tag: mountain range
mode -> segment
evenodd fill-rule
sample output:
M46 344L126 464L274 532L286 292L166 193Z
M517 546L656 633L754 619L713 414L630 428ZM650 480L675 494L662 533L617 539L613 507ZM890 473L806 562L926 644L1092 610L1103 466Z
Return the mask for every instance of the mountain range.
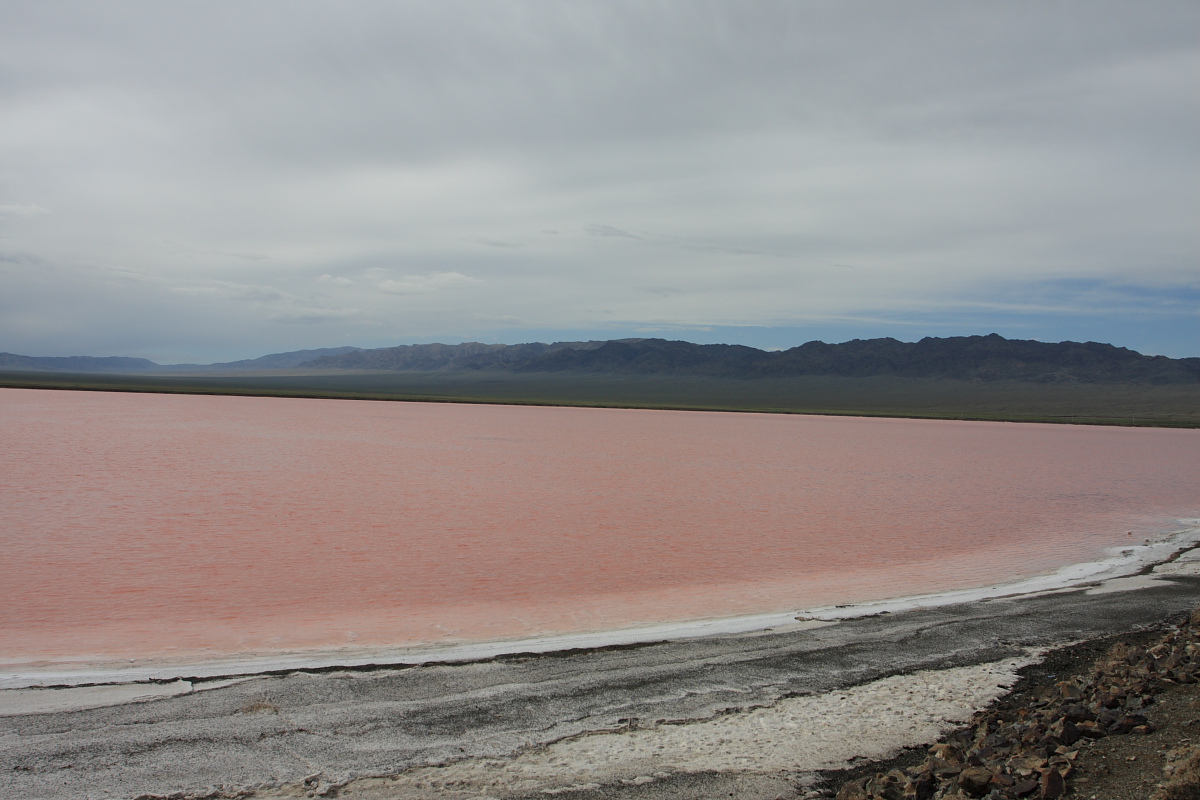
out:
M359 349L347 346L343 347L302 350L265 355L259 358L203 365L199 364L184 364L162 365L144 358L75 356L63 357L35 357L0 352L0 370L15 371L44 371L82 373L189 373L201 371L206 372L254 372L279 369L292 369L317 358L344 354Z
M273 354L254 359L206 365L160 365L145 359L113 357L32 357L0 353L0 370L121 373L252 372L299 368L312 371L371 370L415 372L486 371L743 378L818 376L864 377L885 376L983 381L1082 382L1175 384L1200 384L1200 358L1174 358L1144 355L1129 349L1098 342L1045 342L1004 338L995 333L983 336L925 338L912 344L885 337L834 344L814 341L786 350L766 351L740 345L706 345L652 338L580 342L506 344L421 344L372 349L338 347Z

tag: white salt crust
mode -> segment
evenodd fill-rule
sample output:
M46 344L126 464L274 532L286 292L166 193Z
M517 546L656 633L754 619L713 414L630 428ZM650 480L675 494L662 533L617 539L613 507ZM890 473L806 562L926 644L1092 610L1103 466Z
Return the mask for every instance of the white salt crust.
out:
M772 706L695 723L662 725L576 737L502 759L470 759L439 767L420 767L393 777L357 779L341 785L346 795L363 800L419 800L433 796L446 800L540 793L549 797L575 790L619 783L649 784L678 773L721 772L748 774L806 773L845 766L850 759L884 759L904 748L936 740L941 733L970 719L972 713L1005 693L1017 679L1017 670L1040 659L1042 651L1029 650L1024 656L987 664L894 676L844 690L780 700ZM258 798L295 797L295 785L255 791ZM803 774L792 779L804 783Z

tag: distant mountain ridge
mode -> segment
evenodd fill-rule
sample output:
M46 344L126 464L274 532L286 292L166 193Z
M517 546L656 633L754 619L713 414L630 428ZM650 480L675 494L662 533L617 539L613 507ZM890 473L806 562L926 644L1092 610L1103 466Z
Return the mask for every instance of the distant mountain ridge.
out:
M623 339L602 341L542 343L527 343L511 345L470 342L456 345L434 344L405 345L359 351L338 356L329 356L315 359L304 365L311 368L378 369L405 371L508 369L537 371L545 357L564 352L585 352L616 344L634 344L654 340L638 339ZM692 347L702 347L684 342L679 342ZM561 371L560 368L551 367L551 371Z
M836 345L815 341L782 351L765 351L741 345L706 345L652 338L578 342L504 344L421 344L372 349L341 347L273 354L254 359L210 365L159 365L145 359L76 357L41 358L0 353L0 369L70 372L135 372L139 373L240 372L295 368L335 370L546 372L638 376L699 376L746 379L810 376L864 377L886 375L902 377L983 381L1088 382L1178 384L1200 383L1200 358L1173 359L1163 356L1148 356L1112 344L1010 340L993 333L985 336L926 338L912 344L889 338L854 340Z
M144 358L75 356L63 357L34 357L0 352L0 370L11 370L98 373L160 373L206 371L232 372L295 368L316 358L346 354L360 349L353 347L340 347L293 351L266 355L258 358L204 365L198 364L184 364L162 365Z
M89 373L94 372L142 372L159 369L161 366L150 360L141 358L76 356L60 357L34 357L0 352L0 370L48 371Z
M204 365L190 364L180 364L157 367L157 370L181 371L193 371L198 369L211 370L218 368L222 371L254 371L272 369L288 369L295 368L321 357L334 357L358 351L356 347L344 346L340 347L302 350L264 355L258 358Z
M764 351L741 345L705 345L659 339L628 339L603 342L537 343L506 346L469 343L458 345L413 345L367 350L315 359L303 366L321 369L449 370L499 370L528 372L576 372L597 374L703 376L735 378L786 377L822 375L852 377L891 375L904 377L991 380L1163 383L1200 383L1200 358L1177 359L1146 355L1105 343L1047 343L1029 340L1009 340L994 333L984 336L926 338L911 344L887 337L833 344L815 341L783 351Z

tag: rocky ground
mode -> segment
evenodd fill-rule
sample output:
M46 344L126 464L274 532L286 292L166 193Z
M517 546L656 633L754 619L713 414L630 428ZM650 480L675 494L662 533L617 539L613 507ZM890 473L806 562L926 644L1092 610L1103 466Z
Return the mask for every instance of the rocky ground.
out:
M1053 652L1044 661L1027 669L1012 693L976 715L972 722L926 749L909 751L888 762L861 766L848 772L826 773L824 784L801 795L812 798L835 797L839 800L920 800L960 798L1010 799L1076 797L1103 800L1200 800L1200 609L1188 616L1170 621L1165 632L1144 632L1094 641Z

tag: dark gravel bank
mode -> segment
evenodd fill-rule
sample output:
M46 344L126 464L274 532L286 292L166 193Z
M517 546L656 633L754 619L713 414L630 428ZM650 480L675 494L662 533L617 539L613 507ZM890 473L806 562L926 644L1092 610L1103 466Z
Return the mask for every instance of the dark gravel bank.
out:
M1200 610L1166 619L1160 629L1097 639L1050 653L1043 662L1023 669L1021 681L1009 695L976 715L971 724L950 734L929 748L907 752L890 761L827 774L821 788L807 795L848 800L940 800L944 798L985 798L989 800L1028 798L1093 797L1108 800L1191 800L1200 796L1200 692Z

